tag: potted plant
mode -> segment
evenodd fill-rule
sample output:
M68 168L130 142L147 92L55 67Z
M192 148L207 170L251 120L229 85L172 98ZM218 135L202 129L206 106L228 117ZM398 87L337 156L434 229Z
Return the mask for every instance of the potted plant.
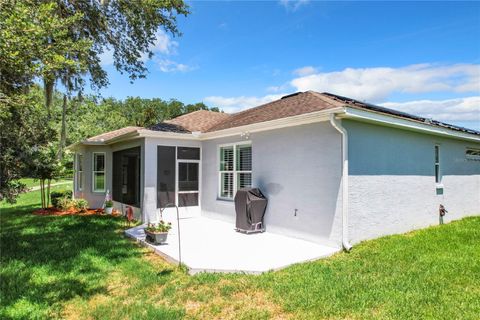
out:
M166 242L167 236L168 236L168 232L172 227L171 223L169 221L168 223L162 220L157 224L150 224L150 222L146 228L144 228L144 229L146 236L146 241L156 245Z
M107 200L105 203L105 213L108 214L112 214L113 208L113 201L111 200Z

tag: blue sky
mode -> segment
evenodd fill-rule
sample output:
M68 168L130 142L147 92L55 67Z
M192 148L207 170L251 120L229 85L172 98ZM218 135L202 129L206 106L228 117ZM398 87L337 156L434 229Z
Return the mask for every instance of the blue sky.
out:
M184 35L175 39L159 30L154 50L156 56L147 62L149 73L148 77L131 84L127 76L115 72L107 53L102 60L110 78L110 86L101 91L101 95L122 98L129 96L175 98L187 103L202 101L211 106L217 106L228 112L233 112L273 100L292 92L310 90L327 91L474 128L480 129L480 2L320 2L304 1L222 2L190 1L191 13L187 18L179 17L179 27Z

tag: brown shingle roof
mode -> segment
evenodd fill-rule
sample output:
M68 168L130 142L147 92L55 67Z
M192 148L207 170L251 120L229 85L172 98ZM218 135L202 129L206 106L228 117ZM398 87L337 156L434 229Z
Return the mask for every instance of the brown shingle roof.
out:
M289 95L275 101L234 114L230 114L201 110L180 116L171 120L165 121L147 129L157 131L163 131L179 133L189 133L197 131L204 132L212 132L251 124L258 123L340 107L350 107L373 111L424 123L435 126L480 135L480 132L413 115L398 111L370 104L349 98L327 93L319 93L312 91L306 91ZM86 142L103 142L144 128L140 127L126 127L121 129L109 132L89 138Z
M253 108L237 113L233 114L225 121L219 123L208 130L210 132L246 125L294 116L343 106L345 105L345 103L341 103L322 94L311 91L301 92L286 96L281 99Z
M144 128L143 127L129 126L120 129L108 132L95 136L86 139L87 142L102 142L110 140L114 138L119 137L125 134L131 133Z
M193 112L174 118L175 119L165 121L165 123L177 125L191 132L199 131L204 132L208 131L212 127L227 120L231 115L224 113L210 111L204 110L201 110Z

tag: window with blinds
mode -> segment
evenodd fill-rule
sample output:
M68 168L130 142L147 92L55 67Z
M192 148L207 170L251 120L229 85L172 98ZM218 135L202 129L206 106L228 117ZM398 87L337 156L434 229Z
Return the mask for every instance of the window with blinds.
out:
M94 152L93 155L93 171L92 186L93 192L105 192L105 153L103 152Z
M237 190L246 187L251 187L252 183L252 149L250 144L240 143L242 144L236 144L220 147L220 159L219 178L220 182L219 195L220 198L229 199L233 199Z
M434 150L434 158L435 162L434 163L435 181L438 185L441 181L441 177L440 162L440 147L439 145L435 145Z
M84 182L83 173L83 155L79 153L77 153L76 158L76 186L78 191L82 191L83 189L83 180Z
M480 160L480 149L468 148L467 147L466 154L466 158L470 160Z

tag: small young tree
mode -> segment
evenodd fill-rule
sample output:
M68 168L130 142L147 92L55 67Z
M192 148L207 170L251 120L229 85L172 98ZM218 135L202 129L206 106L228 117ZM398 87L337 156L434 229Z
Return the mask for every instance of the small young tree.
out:
M32 177L40 181L41 201L42 208L48 208L50 200L50 193L51 181L59 179L65 171L65 168L61 160L59 160L55 144L50 142L44 146L41 146L33 149L32 155L31 170Z

